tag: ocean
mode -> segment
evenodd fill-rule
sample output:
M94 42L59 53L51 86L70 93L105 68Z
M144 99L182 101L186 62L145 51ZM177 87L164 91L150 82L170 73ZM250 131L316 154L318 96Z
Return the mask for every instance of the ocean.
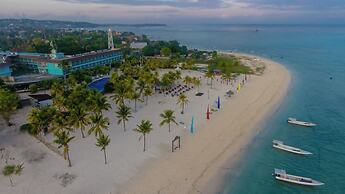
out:
M345 26L289 25L169 25L165 27L113 27L113 30L130 31L140 34L147 34L151 39L177 40L191 48L241 52L270 58L284 65L292 73L292 82L288 93L279 109L269 117L262 127L263 129L246 148L239 164L228 172L224 180L223 188L219 188L219 193L250 194L296 193L341 194L345 193ZM274 168L286 169L288 173L310 177L325 183L326 185L314 188L275 181L272 175ZM272 149L272 139L282 140L287 144L297 146L314 154L310 156L300 156ZM316 122L318 126L311 128L305 128L288 125L286 121L288 117L295 117L302 120Z

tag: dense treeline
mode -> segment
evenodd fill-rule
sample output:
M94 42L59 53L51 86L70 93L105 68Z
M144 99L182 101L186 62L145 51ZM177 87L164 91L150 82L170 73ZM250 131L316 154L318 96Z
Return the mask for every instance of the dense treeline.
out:
M162 56L179 55L186 55L188 54L188 50L186 46L180 46L179 42L177 41L152 41L154 42L150 42L143 50L143 55L147 56L164 55Z
M6 31L0 31L0 50L7 51L7 50L14 51L36 52L41 53L50 53L52 49L50 42L53 42L55 48L58 52L62 52L69 55L77 54L96 50L107 49L107 32L103 31L76 31L54 30L46 30L28 30L20 32ZM121 43L121 38L114 36L114 43L118 48Z

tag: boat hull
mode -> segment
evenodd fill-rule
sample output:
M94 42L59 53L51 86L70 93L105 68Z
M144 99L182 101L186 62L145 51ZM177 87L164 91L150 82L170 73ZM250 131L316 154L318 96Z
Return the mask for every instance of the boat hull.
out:
M303 182L295 180L287 179L280 177L275 176L275 177L277 180L287 182L301 185L310 186L319 186L324 185L324 183L318 182Z
M288 152L295 154L302 155L311 155L312 153L302 150L298 151L296 151L286 148L282 147L278 145L273 145L274 148Z
M313 123L309 123L297 121L292 121L288 120L287 122L290 124L301 126L306 127L313 127L317 125Z

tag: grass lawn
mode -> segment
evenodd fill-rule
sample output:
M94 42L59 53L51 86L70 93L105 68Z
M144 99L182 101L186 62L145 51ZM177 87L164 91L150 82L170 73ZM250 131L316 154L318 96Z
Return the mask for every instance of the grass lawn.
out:
M211 70L215 70L216 69L221 71L226 74L234 73L245 74L252 74L253 72L251 68L243 65L239 62L239 60L234 57L228 56L220 56L213 60L211 65L209 65L209 69Z

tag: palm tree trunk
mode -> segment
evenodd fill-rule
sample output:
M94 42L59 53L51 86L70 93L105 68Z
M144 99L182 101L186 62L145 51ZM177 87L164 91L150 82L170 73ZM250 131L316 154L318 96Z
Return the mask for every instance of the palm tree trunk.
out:
M83 126L81 129L80 127L81 135L82 133L82 138L85 138Z
M212 80L211 78L211 90L212 88L213 78Z
M104 154L105 164L107 164L107 163L106 150L104 148L103 152L104 150Z
M135 99L134 103L135 101L135 113L137 110L137 100Z
M7 126L10 126L10 116L6 115L3 115L3 119L5 120Z
M143 137L144 135L144 148L143 150L145 153L146 149L146 135L144 133Z
M14 186L11 176L9 176L9 178L11 186Z
M67 154L68 166L69 167L71 167L72 166L69 155L69 151L67 151L66 156Z
M146 96L146 105L148 105L148 96Z
M169 133L171 131L170 128L170 121L168 125L169 127Z
M184 104L182 104L182 109L181 114L184 114Z
M126 130L125 120L123 120L124 133Z

